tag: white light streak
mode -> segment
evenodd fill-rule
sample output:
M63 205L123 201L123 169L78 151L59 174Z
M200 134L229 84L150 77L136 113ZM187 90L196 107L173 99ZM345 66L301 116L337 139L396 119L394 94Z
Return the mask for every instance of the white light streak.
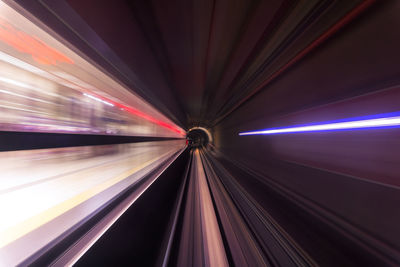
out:
M4 77L0 77L0 81L16 86L29 89L31 88L31 86L25 83L17 81Z
M99 102L103 103L110 106L114 106L115 105L106 101L96 97L89 94L83 93L83 95L84 95Z
M23 95L12 92L5 90L0 89L0 93L8 94L11 95L27 99L40 102L50 104L54 104L51 102L47 101L36 98L30 97ZM1 81L1 77L0 79Z

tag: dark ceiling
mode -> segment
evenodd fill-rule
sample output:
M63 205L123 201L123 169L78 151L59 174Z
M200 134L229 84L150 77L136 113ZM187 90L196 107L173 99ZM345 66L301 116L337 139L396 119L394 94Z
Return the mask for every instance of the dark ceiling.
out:
M264 103L264 110L251 114L243 110L242 121L252 117L266 118L265 122L278 116L385 88L381 81L398 81L396 56L392 52L397 50L396 31L381 31L395 22L397 6L396 1L352 0L308 0L304 1L286 0L138 0L116 0L110 1L88 0L42 0L38 1L18 0L20 4L77 49L139 94L178 124L187 129L193 126L215 127L248 104L246 110L257 106L253 102L259 99ZM376 47L388 47L378 52Z
M151 94L151 101L160 108L160 103L171 112L175 120L187 127L198 124L209 127L223 118L258 91L267 89L269 84L296 55L310 53L318 44L312 43L325 33L328 38L348 22L342 20L347 15L349 21L369 6L370 1L359 4L363 1L326 1L310 0L306 1L274 0L267 1L255 0L199 0L130 1L120 0L107 1L89 0L68 0L68 3L79 15L139 78L146 87L142 90Z

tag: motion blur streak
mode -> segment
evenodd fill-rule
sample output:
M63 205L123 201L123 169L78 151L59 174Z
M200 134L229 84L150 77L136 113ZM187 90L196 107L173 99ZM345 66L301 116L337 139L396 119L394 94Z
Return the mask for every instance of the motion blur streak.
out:
M149 104L89 62L71 50L4 3L0 1L0 82L3 86L0 90L0 130L13 131L90 133L138 136L181 137L185 135L184 130L166 117Z
M32 253L45 245L80 221L87 220L87 216L109 202L123 191L139 182L162 162L184 148L184 143L180 141L164 141L155 143L151 142L132 144L52 149L0 153L2 178L0 182L0 213L9 215L0 220L0 265L5 266L14 264L16 260ZM27 241L35 235L35 246L31 246ZM57 219L63 217L62 222Z
M313 0L112 0L0 0L0 266L132 266L223 267L228 266L275 267L400 266L400 68L400 0L350 0L345 1Z
M55 65L59 62L60 63L65 63L72 64L74 63L71 59L52 48L47 45L36 38L22 31L18 30L11 25L7 21L0 19L0 40L6 43L22 53L26 53L31 55L34 60L41 64L50 65Z
M225 252L222 238L213 204L211 195L200 154L199 148L193 151L192 163L193 162L191 173L189 180L190 186L188 198L185 209L185 215L180 248L180 253L178 261L178 266L219 266L224 267L229 266ZM184 251L189 249L194 251L192 257ZM190 237L193 233L198 239L196 240ZM200 222L192 221L193 217L198 219Z
M399 116L395 117L388 117L375 119L350 121L325 124L320 124L305 126L292 127L273 129L269 129L254 131L242 132L238 135L265 135L285 133L293 133L310 132L323 131L346 130L358 130L363 129L378 128L395 127L400 125L400 117Z
M103 103L110 106L114 106L114 104L108 102L101 99L88 94L84 93L84 95L95 100Z

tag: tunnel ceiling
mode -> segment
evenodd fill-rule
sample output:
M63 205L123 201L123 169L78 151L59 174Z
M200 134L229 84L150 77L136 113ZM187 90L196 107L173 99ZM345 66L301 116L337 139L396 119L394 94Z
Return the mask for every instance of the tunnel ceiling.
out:
M45 0L41 3L54 14L60 7L60 2L64 3L62 10L58 15L70 18L71 9L83 20L76 20L68 25L78 31L85 23L96 33L98 40L87 33L83 36L86 42L103 50L104 57L113 52L123 62L115 63L108 57L111 65L125 64L135 79L133 89L181 125L188 128L194 125L209 127L220 121L261 90L268 90L269 85L284 74L287 69L312 52L367 8L372 1L319 1L315 0L299 1L272 0L268 1L232 0L192 0L132 1L116 0L110 1L82 0L52 1Z

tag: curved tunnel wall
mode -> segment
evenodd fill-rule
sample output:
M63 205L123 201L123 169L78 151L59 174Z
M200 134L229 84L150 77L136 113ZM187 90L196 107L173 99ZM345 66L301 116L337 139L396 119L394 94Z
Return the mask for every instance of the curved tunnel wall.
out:
M398 12L400 5L397 1L359 1L267 1L243 1L234 6L229 1L143 2L118 0L112 3L93 1L21 1L21 4L72 44L87 57L157 108L177 126L202 125L209 127L219 120L209 131L211 138L199 128L192 131L197 132L200 144L211 139L218 149L209 145L210 166L218 166L218 174L231 184L230 190L243 189L249 202L249 212L257 205L267 218L288 233L287 237L293 240L322 266L382 266L382 262L399 262L400 239L398 207L399 199L399 129L391 128L357 131L323 132L273 135L238 136L240 132L270 128L309 124L399 111L399 39L396 30L399 25ZM87 145L130 142L135 139L86 136L82 138L76 135L67 145ZM111 158L118 150L105 150L90 147L89 156L107 154ZM260 224L258 231L254 231L255 239L270 231L266 224ZM288 261L287 253L276 258ZM178 142L179 148L184 147L184 139ZM153 238L154 245L159 245L159 238ZM52 136L51 143L60 143ZM150 154L155 146L149 144ZM257 94L247 99L257 89ZM146 202L142 207L147 210Z
M356 235L358 240L371 240L375 251L380 251L380 240L399 248L400 232L396 222L399 216L391 212L400 201L400 197L396 190L399 185L400 159L397 154L400 150L399 129L377 129L369 130L269 135L239 136L239 132L269 128L305 124L399 111L398 101L400 92L398 64L400 57L398 50L400 40L396 31L381 30L400 26L400 20L398 13L400 6L399 2L393 1L369 11L281 75L243 105L214 127L216 146L236 161L269 178L270 181L287 190L285 194L298 197L298 201L303 201L305 209L309 211L316 208L337 222L338 228L351 232L352 227L360 225L362 230Z

